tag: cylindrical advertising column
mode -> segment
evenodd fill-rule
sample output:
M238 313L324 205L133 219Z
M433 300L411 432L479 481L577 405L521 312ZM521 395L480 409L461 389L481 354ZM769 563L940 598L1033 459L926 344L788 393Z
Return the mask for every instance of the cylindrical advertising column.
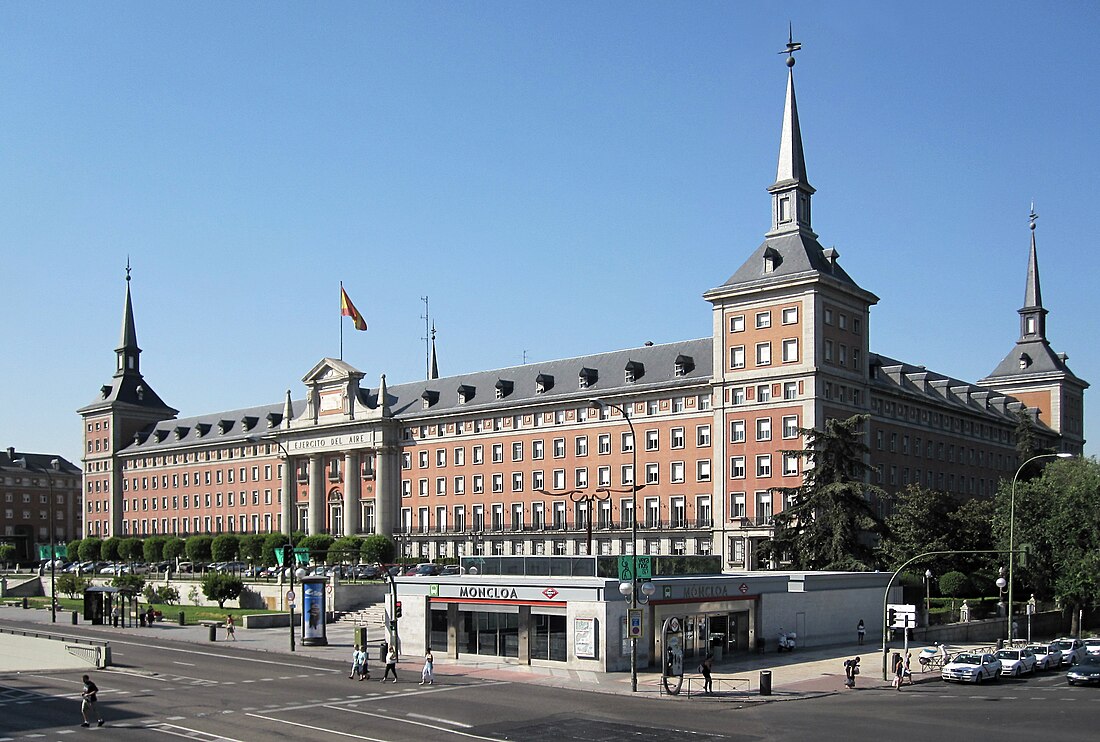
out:
M327 613L326 598L326 592L327 580L323 577L302 577L302 635L301 644L309 646L327 646L327 640L325 618Z

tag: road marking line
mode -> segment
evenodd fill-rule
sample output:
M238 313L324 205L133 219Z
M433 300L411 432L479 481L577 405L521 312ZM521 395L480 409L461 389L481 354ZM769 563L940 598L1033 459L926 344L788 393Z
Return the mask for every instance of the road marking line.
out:
M429 728L438 731L450 734L481 740L488 742L506 742L499 738L487 737L468 732L404 718L347 708L333 706L328 708L371 717Z
M445 724L449 724L455 726L467 729L472 728L472 725L465 724L457 721L436 717L413 713L407 713L406 716L413 718Z
M164 734L196 740L203 740L207 742L223 741L228 742L244 742L241 740L182 726L159 722L147 725L145 729L156 731Z
M189 666L194 666L197 664L195 663L191 663L179 661L173 661L173 665L174 664Z
M362 740L369 742L387 742L386 740L334 730L281 719L257 714L247 714L251 716L274 722L312 730L320 732L342 736Z

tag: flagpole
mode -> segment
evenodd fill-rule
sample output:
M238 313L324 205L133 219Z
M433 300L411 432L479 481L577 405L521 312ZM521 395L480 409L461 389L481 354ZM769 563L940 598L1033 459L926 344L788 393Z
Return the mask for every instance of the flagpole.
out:
M339 316L340 330L340 353L339 358L342 362L343 352L343 308L341 305L341 312ZM340 282L341 298L342 301L344 295L343 291L342 279Z

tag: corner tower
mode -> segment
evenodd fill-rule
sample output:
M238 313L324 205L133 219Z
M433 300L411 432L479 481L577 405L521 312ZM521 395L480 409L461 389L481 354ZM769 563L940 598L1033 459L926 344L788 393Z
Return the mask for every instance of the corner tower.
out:
M85 532L82 536L97 535L103 537L123 535L123 473L119 453L153 423L174 418L178 411L164 403L143 377L140 370L140 350L137 341L130 287L130 266L126 266L126 287L120 343L116 350L116 370L111 380L100 388L98 395L92 402L78 410L83 423L84 457Z
M811 201L815 191L809 182L794 85L794 55L802 46L789 38L785 51L788 70L776 180L767 190L771 197L771 221L763 242L726 282L703 295L713 306L715 429L724 433L715 437L714 467L723 471L729 461L730 476L714 485L715 511L732 514L722 520L715 547L725 553L727 563L756 567L755 546L771 535L771 517L785 506L773 488L798 486L802 479L801 463L781 451L799 447L797 428L821 427L828 418L845 418L869 409L868 355L869 309L879 298L859 286L839 264L839 251L821 245L812 227Z
M989 376L978 383L1010 395L1037 412L1039 420L1061 435L1060 450L1079 455L1083 448L1083 394L1090 384L1075 375L1067 365L1068 355L1053 351L1046 335L1046 310L1043 306L1036 245L1036 224L1038 216L1033 208L1029 216L1031 237L1023 306L1018 310L1020 333L1014 347Z

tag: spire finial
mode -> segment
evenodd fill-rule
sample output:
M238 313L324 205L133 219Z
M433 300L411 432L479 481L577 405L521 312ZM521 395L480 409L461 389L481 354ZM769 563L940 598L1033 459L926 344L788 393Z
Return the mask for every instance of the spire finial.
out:
M128 283L131 279L131 273L130 258L127 254L126 273L125 279Z
M788 56L786 63L788 67L793 67L795 63L794 53L801 50L801 42L793 42L793 23L789 22L789 38L785 50L778 53L783 54L787 54Z
M1031 210L1029 216L1029 227L1033 232L1036 228L1036 222L1039 215L1035 212L1034 203L1032 200L1031 206Z

